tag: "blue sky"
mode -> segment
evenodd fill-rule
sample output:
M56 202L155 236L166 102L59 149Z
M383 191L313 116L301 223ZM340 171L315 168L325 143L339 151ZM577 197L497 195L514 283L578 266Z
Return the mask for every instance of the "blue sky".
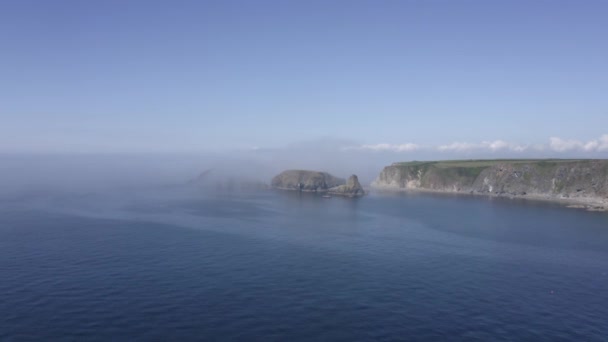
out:
M338 150L404 153L427 151L429 155L478 151L509 154L531 151L540 156L546 151L571 155L608 152L608 2L602 1L103 1L0 1L0 152L185 152L283 148L299 141L340 141Z

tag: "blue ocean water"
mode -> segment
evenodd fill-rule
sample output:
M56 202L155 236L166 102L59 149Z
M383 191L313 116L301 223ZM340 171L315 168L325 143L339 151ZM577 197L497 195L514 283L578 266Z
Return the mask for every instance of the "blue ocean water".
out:
M324 198L310 194L275 192L214 194L168 189L148 191L87 194L43 193L3 199L0 205L0 340L82 340L115 341L156 340L333 341L456 340L603 341L608 340L608 214L569 209L546 203L473 197L414 194L374 194L360 199Z

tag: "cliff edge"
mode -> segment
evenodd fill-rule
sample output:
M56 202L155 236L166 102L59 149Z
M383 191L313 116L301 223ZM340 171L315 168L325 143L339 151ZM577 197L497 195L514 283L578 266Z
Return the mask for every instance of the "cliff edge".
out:
M404 190L426 190L442 192L482 194L552 200L566 200L587 205L587 209L604 210L608 208L608 160L576 160L553 159L549 160L467 160L394 163L384 169L372 184L373 188Z

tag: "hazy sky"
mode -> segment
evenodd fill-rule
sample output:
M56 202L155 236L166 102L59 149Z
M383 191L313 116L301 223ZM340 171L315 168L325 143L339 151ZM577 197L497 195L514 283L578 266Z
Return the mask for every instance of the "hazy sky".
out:
M516 154L528 151L577 154L608 152L608 1L591 1L195 1L54 1L0 0L0 152L184 152L283 148L295 142L332 138L341 141L340 150L401 153L431 151L439 155L473 150Z

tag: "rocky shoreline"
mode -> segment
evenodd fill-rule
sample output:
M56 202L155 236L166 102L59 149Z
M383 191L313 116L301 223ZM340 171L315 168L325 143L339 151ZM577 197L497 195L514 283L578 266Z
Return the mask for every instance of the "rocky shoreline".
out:
M533 194L518 195L508 194L487 193L473 192L466 192L443 190L416 188L400 188L392 186L387 186L373 185L372 189L376 191L422 193L428 193L448 195L470 196L512 199L519 199L560 204L568 208L577 209L583 209L588 211L601 212L608 212L608 199L604 198L574 197L575 198L563 197L555 197L547 195Z
M478 160L418 161L395 163L384 168L371 185L371 189L383 191L427 192L432 193L482 196L515 199L521 199L559 203L567 207L592 211L608 211L608 160L594 160L542 159L538 160L516 159L514 160ZM208 169L190 183L206 188L213 188L219 191L232 190L274 189L288 191L320 193L327 197L335 196L358 197L366 194L356 175L352 175L346 180L321 171L305 170L286 170L273 177L270 186L263 183L230 178L218 172L214 179L215 173Z

